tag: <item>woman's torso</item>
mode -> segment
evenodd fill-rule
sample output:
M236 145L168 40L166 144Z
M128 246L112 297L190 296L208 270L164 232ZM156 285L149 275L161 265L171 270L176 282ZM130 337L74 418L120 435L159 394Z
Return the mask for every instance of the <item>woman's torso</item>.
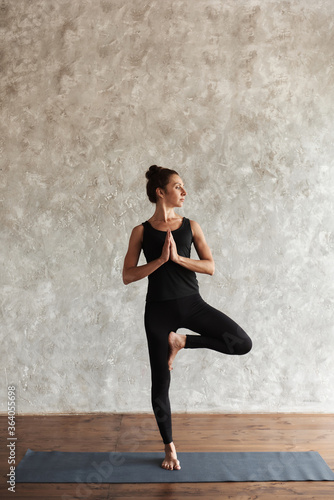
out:
M199 287L195 272L189 270L184 267L169 260L148 276L148 288L146 301L153 301L168 300L192 295L199 292ZM164 226L170 228L177 247L178 255L185 257L190 258L191 252L191 246L193 242L193 236L191 228L190 220L184 217L183 219L176 219L172 224L162 223L157 224L160 228ZM147 263L160 257L168 230L156 229L148 220L143 223L144 229L142 247Z

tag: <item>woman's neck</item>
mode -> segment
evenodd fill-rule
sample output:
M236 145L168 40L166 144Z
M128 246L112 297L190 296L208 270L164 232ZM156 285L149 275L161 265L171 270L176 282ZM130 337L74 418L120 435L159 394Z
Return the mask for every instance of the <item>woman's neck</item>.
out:
M161 206L157 206L155 211L151 219L154 221L160 221L167 222L172 220L173 219L179 218L179 216L174 212L174 208L169 208Z

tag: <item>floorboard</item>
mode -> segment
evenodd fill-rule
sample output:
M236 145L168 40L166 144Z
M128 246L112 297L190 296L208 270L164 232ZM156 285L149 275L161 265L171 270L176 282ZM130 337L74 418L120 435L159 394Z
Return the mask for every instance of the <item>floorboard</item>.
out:
M178 451L188 452L199 451L318 451L334 471L334 415L297 414L173 414L173 437ZM323 499L334 500L334 485L330 482L217 483L131 484L16 484L16 494L9 493L6 484L8 470L7 431L7 417L0 415L1 446L0 455L1 476L0 499L62 500L83 499L95 500L134 499L167 500L195 499L216 500L220 499L257 500L301 500L316 500ZM163 453L163 446L153 414L83 414L79 415L17 415L16 420L16 466L28 449L49 451L53 450L72 451L158 451Z

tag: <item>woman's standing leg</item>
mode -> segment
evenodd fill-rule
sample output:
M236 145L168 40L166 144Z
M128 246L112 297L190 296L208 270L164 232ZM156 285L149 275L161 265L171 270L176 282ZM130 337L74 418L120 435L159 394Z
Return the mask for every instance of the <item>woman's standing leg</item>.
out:
M145 325L149 354L151 373L151 403L163 442L168 445L172 440L172 434L171 411L169 398L170 376L170 372L168 368L168 335L170 330L165 318L162 304L158 302L154 303L146 303L145 314Z
M148 344L152 380L151 395L152 406L162 439L165 445L165 458L162 463L162 467L169 470L180 469L180 464L177 458L176 450L172 438L172 424L170 403L169 399L170 373L168 366L169 345L168 342L169 332L173 329L177 329L176 311L173 305L174 301L162 301L164 302L147 303L145 310L145 325Z

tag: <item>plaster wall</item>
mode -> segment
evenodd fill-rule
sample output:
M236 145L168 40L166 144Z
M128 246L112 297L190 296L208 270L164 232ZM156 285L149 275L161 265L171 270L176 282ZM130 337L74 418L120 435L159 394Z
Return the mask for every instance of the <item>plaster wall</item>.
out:
M236 358L205 350L183 350L175 360L170 393L173 412L334 412L333 260L334 110L334 3L330 0L309 1L235 0L175 0L142 2L138 0L49 0L5 0L1 2L2 49L0 210L1 238L1 412L7 412L6 385L17 385L17 410L22 413L119 412L150 412L150 370L143 319L147 279L124 287L120 274L131 228L152 216L152 207L145 195L145 170L154 163L178 170L189 193L181 214L200 222L216 261L215 276L198 275L203 298L236 320L253 338L253 350L248 356Z

